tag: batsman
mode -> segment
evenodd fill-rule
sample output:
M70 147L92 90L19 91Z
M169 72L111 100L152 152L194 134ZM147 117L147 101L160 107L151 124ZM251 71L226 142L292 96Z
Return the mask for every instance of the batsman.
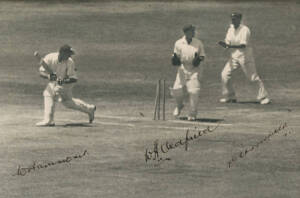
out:
M44 99L44 117L43 121L36 123L36 126L55 126L54 120L55 106L56 101L60 101L65 107L76 110L80 111L87 114L89 118L89 123L93 122L96 109L95 105L85 103L85 102L79 99L73 98L72 93L72 89L78 78L77 78L75 66L74 62L71 56L75 54L74 50L68 45L64 45L60 47L58 52L51 53L42 58L39 55L36 51L34 55L40 60L40 65L39 72L41 77L50 80L46 88L43 93Z
M195 34L195 26L191 25L185 25L183 29L184 36L180 39L176 41L174 49L174 53L172 57L172 64L178 67L176 79L173 86L173 89L171 89L171 95L175 98L176 102L176 107L173 113L175 117L179 116L184 106L183 101L185 96L187 92L189 96L190 108L188 119L190 121L195 121L197 114L197 108L199 99L200 89L200 79L201 81L204 66L203 62L205 57L205 53L202 41L194 38Z

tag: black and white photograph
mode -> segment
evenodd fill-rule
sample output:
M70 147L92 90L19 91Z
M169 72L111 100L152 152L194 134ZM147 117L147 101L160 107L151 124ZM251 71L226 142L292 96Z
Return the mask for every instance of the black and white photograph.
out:
M300 198L300 1L296 0L96 0L2 0L0 4L0 141L0 198L224 198Z

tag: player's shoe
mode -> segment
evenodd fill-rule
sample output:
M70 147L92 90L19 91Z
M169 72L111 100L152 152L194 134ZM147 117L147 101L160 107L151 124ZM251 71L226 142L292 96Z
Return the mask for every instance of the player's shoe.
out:
M182 105L180 106L178 108L178 106L174 109L173 114L174 117L178 117L180 115L182 108L183 110L184 105Z
M218 101L221 103L235 103L238 101L235 99L231 99L223 98Z
M36 126L39 127L51 127L55 126L55 123L52 121L48 122L46 121L43 121L36 123Z
M95 115L96 107L97 106L93 105L93 108L92 108L90 113L88 114L89 118L89 123L92 123L94 120Z
M270 104L271 102L272 101L268 98L262 98L264 99L260 100L260 104L265 105L266 104Z
M188 116L187 120L190 121L196 121L196 117L194 116Z

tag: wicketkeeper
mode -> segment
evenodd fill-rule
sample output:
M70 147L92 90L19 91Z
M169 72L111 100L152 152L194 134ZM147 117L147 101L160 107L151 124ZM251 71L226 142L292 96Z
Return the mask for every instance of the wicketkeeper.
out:
M194 37L195 35L195 26L191 25L187 25L183 27L184 36L180 39L176 41L174 49L174 53L172 57L172 63L174 66L178 66L177 76L171 91L172 96L176 99L176 107L173 113L175 117L179 116L184 106L183 102L184 100L185 93L188 93L189 97L190 107L188 118L189 121L193 121L196 120L197 112L197 108L199 99L200 89L200 80L202 77L203 68L204 64L203 63L205 56L204 48L202 42Z
M94 105L88 104L83 101L79 99L73 98L72 93L72 89L74 85L77 81L76 71L74 62L71 57L75 53L69 45L63 45L58 52L51 53L45 56L41 61L41 65L39 71L41 77L50 80L46 88L43 93L44 99L44 120L36 124L36 126L55 126L54 120L55 106L56 101L59 99L65 107L80 111L88 114L89 118L89 122L92 123L94 119L94 114L96 110L96 106ZM47 69L44 67L47 66Z

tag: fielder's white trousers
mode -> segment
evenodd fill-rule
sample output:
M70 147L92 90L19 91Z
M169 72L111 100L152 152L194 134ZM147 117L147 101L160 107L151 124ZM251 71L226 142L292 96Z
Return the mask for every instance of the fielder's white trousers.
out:
M88 114L93 110L94 106L86 103L83 101L79 99L73 98L72 93L72 89L61 89L58 94L55 94L47 89L43 92L44 98L44 122L45 122L49 123L54 121L55 105L55 104L59 97L61 98L61 102L65 107L83 112Z
M176 101L177 107L180 108L183 106L184 99L186 94L188 94L189 98L190 108L189 112L189 116L196 117L197 113L199 98L200 92L200 88L199 73L197 70L193 71L189 71L185 70L183 66L182 66L178 68L176 79L173 86L172 93L172 94Z
M235 92L233 87L231 78L234 71L240 67L241 67L244 73L248 79L252 82L253 82L257 83L258 87L259 87L257 96L257 100L260 100L269 96L264 86L264 84L258 75L256 69L255 63L253 58L251 57L242 56L237 59L231 58L229 59L224 68L221 74L222 82L222 92L223 96L227 99L236 99Z

